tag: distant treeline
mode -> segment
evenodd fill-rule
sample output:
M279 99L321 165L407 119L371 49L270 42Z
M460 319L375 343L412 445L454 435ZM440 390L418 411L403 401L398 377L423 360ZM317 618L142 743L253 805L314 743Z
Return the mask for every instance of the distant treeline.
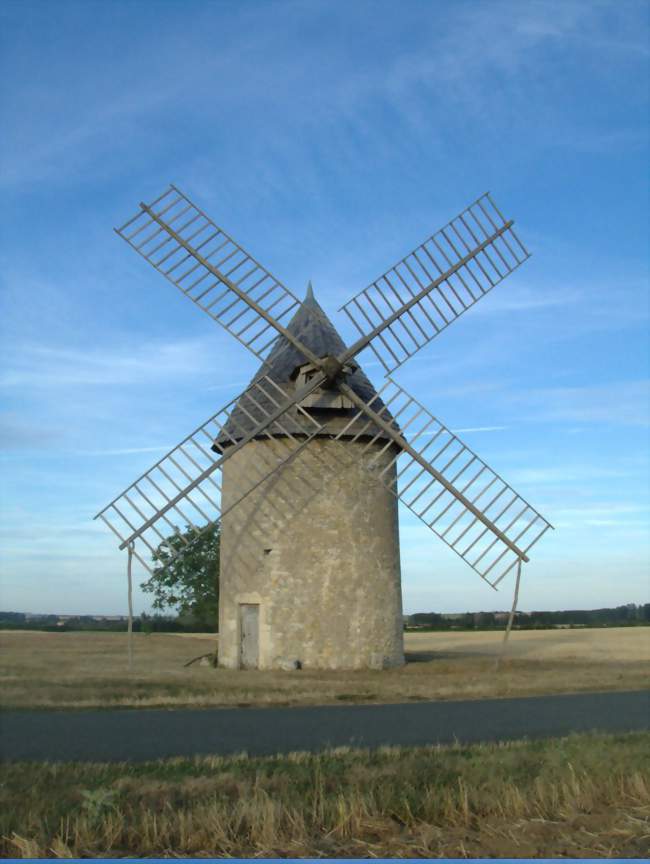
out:
M650 624L650 603L642 605L630 604L616 607L591 610L576 610L517 612L512 625L519 629L539 629L559 627L583 627L636 626ZM109 616L38 614L11 612L0 612L0 630L37 630L53 632L84 631L125 632L127 628L127 616ZM405 628L410 629L443 630L478 630L503 629L510 613L504 612L447 613L425 612L405 616ZM189 615L173 616L141 614L133 619L133 632L206 632L206 626Z
M513 625L519 629L539 629L559 627L583 627L636 626L650 624L650 603L639 605L633 603L616 607L587 610L535 611L529 613L515 612ZM509 616L509 612L447 613L426 612L406 615L405 626L410 629L453 630L502 629Z
M96 616L84 615L74 616L50 614L35 614L11 612L0 612L0 629L9 630L36 630L50 632L83 631L125 632L127 628L127 616ZM205 632L205 625L193 620L191 616L176 616L150 615L144 614L133 618L133 632Z

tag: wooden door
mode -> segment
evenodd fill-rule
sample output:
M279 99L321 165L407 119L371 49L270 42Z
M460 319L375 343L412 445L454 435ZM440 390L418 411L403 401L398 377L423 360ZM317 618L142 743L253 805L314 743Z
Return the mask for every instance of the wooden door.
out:
M259 662L259 604L240 604L240 664L241 668L248 669L258 668Z

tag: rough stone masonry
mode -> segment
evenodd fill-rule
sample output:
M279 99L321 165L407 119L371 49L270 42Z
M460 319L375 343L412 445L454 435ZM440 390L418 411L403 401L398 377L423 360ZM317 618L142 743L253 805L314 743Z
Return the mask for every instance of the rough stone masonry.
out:
M333 441L329 434L348 424L355 413L351 403L330 390L312 395L304 406L325 427L305 448L299 457L268 478L222 518L220 577L219 664L227 668L296 669L304 667L328 669L385 668L404 663L397 499L376 476L394 458L395 450L381 437L368 448L368 436L351 442L359 427L352 425L347 436ZM319 357L341 354L345 344L310 291L287 328ZM254 465L273 463L273 440L262 438L251 441L224 464L221 507L225 510L241 496L243 479ZM308 363L286 338L281 336L254 380L264 374L285 387L299 381ZM347 377L347 384L367 401L376 391L357 365ZM386 475L394 477L394 464Z

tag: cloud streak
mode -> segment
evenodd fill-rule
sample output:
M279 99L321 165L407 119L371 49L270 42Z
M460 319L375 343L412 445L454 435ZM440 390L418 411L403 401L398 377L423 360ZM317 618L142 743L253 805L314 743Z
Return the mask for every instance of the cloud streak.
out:
M532 390L517 397L517 401L528 406L528 419L559 423L604 423L614 425L647 427L650 423L650 380L624 381L603 385L548 388Z
M99 450L81 450L75 451L76 455L101 456L116 456L131 455L145 453L149 453L166 452L172 449L173 445L161 445L154 446L127 448L123 448Z
M475 427L467 427L450 430L455 434L467 433L490 432L506 431L509 428L506 426L479 426Z
M197 372L206 361L208 347L203 341L186 339L172 342L161 340L139 340L128 346L110 345L80 349L71 349L53 345L28 344L20 346L14 359L7 361L0 377L0 388L8 390L17 389L42 390L109 386L141 386L147 383L174 380Z

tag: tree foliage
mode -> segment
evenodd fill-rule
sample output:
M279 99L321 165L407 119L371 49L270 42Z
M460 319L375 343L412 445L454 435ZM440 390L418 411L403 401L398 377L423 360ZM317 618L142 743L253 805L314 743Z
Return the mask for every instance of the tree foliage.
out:
M210 629L217 629L219 596L218 583L220 540L220 527L216 524L197 537L193 529L187 525L185 531L172 535L159 545L152 557L155 566L152 576L141 585L142 591L154 594L153 609L176 608L180 616L188 616ZM184 553L174 560L169 561L182 546Z
M631 603L620 606L588 610L533 611L529 613L517 611L515 615L515 624L522 629L546 628L561 625L595 627L620 626L633 626L650 622L650 604L638 605ZM485 612L453 614L430 612L408 615L408 625L442 630L461 629L502 629L507 619L507 610L500 613Z

